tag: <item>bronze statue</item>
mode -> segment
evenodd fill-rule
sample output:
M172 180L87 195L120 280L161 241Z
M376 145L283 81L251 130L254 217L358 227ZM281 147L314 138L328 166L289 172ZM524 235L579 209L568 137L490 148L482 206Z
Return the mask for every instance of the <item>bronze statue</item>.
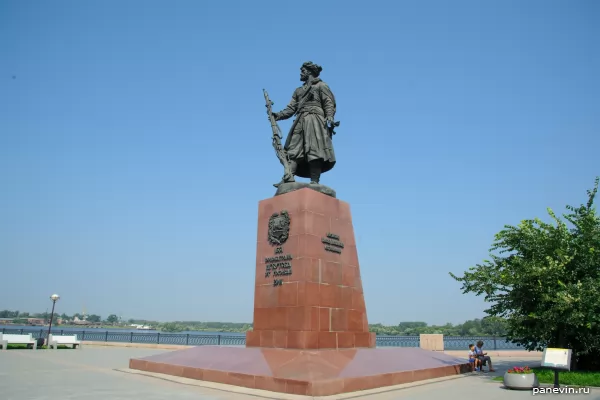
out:
M332 141L332 137L335 133L334 128L340 124L334 120L336 109L336 103L334 95L326 83L319 78L322 67L311 62L305 62L300 69L300 80L305 83L294 91L292 99L286 108L279 112L272 112L271 107L272 103L265 90L264 94L267 105L267 112L273 131L273 143L278 157L284 168L284 175L281 181L273 186L278 187L285 183L295 182L294 176L310 178L310 185L319 185L321 174L332 169L336 162ZM276 121L287 119L296 115L282 150L280 140L281 134Z

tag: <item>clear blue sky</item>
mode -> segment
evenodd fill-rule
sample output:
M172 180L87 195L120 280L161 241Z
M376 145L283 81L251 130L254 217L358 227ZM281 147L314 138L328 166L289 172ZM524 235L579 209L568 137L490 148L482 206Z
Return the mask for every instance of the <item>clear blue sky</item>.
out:
M272 150L261 89L266 88L280 111L298 86L300 64L308 59L323 66L322 77L337 95L339 127L334 140L338 165L321 180L351 204L370 323L423 320L429 323L456 323L483 315L483 299L463 295L447 272L459 273L485 258L494 234L507 224L546 214L546 206L562 212L565 204L581 204L600 169L600 23L599 1L409 1L387 2L177 1L29 2L0 1L0 308L43 313L48 308L53 291L61 295L58 312L80 312L164 320L252 321L258 201L271 197L282 170ZM292 122L280 123L285 133Z

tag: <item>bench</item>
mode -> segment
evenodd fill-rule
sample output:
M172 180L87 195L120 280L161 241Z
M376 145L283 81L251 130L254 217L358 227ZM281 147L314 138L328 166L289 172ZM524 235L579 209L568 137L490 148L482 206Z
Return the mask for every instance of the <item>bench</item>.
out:
M77 340L77 335L54 335L50 334L47 347L48 349L52 348L57 349L59 345L72 345L73 349L77 348L81 349L81 341Z
M32 334L4 334L0 333L0 345L3 350L7 350L8 344L26 344L29 349L31 345L32 350L37 350L37 340L33 339Z

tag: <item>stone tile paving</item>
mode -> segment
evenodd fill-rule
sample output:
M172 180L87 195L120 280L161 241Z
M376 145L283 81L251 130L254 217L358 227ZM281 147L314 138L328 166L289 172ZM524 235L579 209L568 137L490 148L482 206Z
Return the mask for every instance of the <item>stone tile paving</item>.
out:
M12 350L0 352L0 399L5 400L56 400L60 399L105 400L135 400L139 399L158 400L185 400L189 399L202 400L260 400L260 396L236 393L135 374L124 373L116 369L126 369L130 358L143 357L168 351L150 349L89 347L80 350L60 350L56 351L36 350ZM495 373L478 373L433 383L418 383L396 390L374 394L362 393L343 395L338 398L372 399L377 400L408 399L421 400L483 398L487 400L504 400L525 398L533 395L530 391L521 392L505 390L499 382L492 381L491 377L501 375L509 368L515 365L539 366L539 360L514 359L494 359ZM267 398L281 399L308 398L301 396L290 396L268 393ZM600 390L595 388L590 395L578 395L591 400L600 400ZM542 395L546 397L575 397L563 395Z

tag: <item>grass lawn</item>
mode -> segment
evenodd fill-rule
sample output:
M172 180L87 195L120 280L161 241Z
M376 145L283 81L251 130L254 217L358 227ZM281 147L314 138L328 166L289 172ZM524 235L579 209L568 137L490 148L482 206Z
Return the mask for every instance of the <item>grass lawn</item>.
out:
M27 349L27 345L23 344L8 344L7 349L8 350L14 350L23 349ZM72 349L72 347L68 347L64 345L60 345L59 344L58 349ZM39 349L45 349L48 347L44 345L45 346L39 347L37 348Z
M576 371L561 371L559 374L559 383L566 386L591 387L600 387L600 372ZM554 371L549 369L539 368L534 368L532 369L537 376L540 383L545 384L554 384ZM499 381L503 381L503 376L496 377L492 380Z

